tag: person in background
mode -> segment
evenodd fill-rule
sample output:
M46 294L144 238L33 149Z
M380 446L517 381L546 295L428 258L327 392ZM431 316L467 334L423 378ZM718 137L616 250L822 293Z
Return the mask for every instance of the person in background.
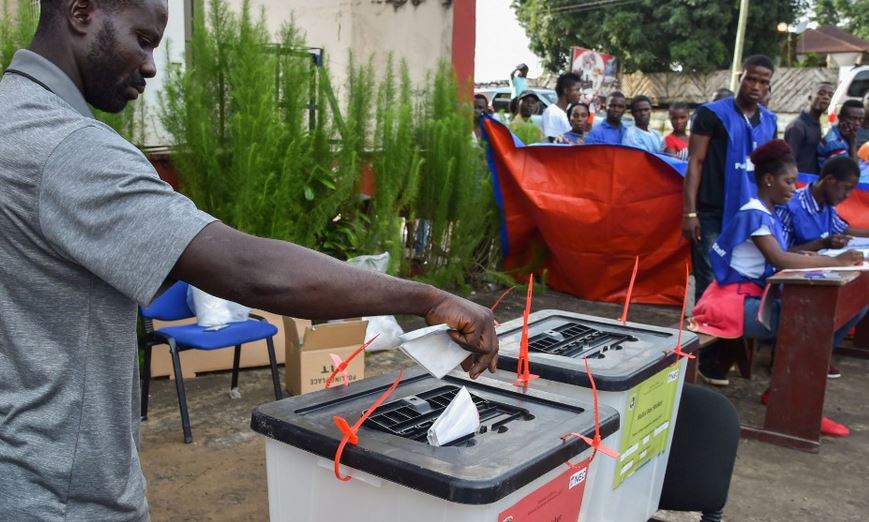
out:
M777 128L776 116L758 104L770 85L774 67L768 56L755 55L745 59L737 95L699 106L694 114L689 142L689 155L684 184L683 215L683 236L692 242L692 260L695 283L695 297L697 301L714 278L708 253L726 223L756 191L752 162L748 158L754 149L775 137ZM729 382L718 366L716 348L705 350L700 361L701 373L708 382L726 386Z
M622 144L628 146L641 149L651 153L661 153L663 150L663 141L660 133L656 130L649 128L652 111L652 106L651 99L643 94L632 98L630 106L632 115L634 119L634 125L628 128L625 133Z
M621 144L625 136L626 128L621 121L626 109L626 99L623 93L616 91L609 95L608 99L606 114L606 120L593 127L586 137L585 143L588 145L593 144Z
M857 158L857 145L856 136L857 130L863 123L865 115L863 104L857 100L850 99L844 102L838 113L837 123L831 127L817 148L818 160L819 167L823 167L825 161L834 156L846 155L852 158Z
M858 162L860 169L860 178L859 183L869 183L869 142L862 145L858 151Z
M755 166L754 175L758 186L757 195L746 202L727 223L710 251L715 280L706 290L692 312L691 329L724 338L748 338L775 341L782 306L780 300L773 301L769 328L758 320L762 294L768 278L780 269L814 268L836 266L853 266L863 263L863 253L851 249L834 257L818 255L806 255L787 251L782 225L775 213L776 205L786 205L795 192L797 172L795 161L788 145L782 140L774 140L760 146L749 156ZM824 417L820 430L826 435L845 436L849 434L848 428ZM841 341L856 321L852 320L835 333L834 345Z
M846 156L838 156L826 161L818 180L797 190L794 197L786 205L775 209L782 223L785 239L791 251L815 251L823 249L839 249L846 247L852 236L869 237L869 229L852 227L840 217L835 207L847 199L858 183L860 176L860 170L856 161Z
M857 130L856 141L856 146L859 150L865 143L869 142L869 90L863 95L864 118L862 124Z
M833 85L825 80L815 84L812 91L808 96L809 107L801 112L798 117L791 121L785 129L784 139L794 152L799 172L805 173L816 174L820 171L818 161L818 146L821 142L821 132L820 117L829 107L834 91Z
M588 129L589 106L581 101L570 105L567 110L567 114L571 125L571 130L565 133L556 140L556 143L562 143L576 145L580 145L584 144L586 133Z
M566 110L569 105L577 103L580 99L581 93L581 80L579 76L573 73L566 73L559 76L555 87L555 91L558 98L556 102L548 106L543 113L541 122L543 133L549 142L553 142L565 133L570 131L571 127Z
M727 88L721 88L714 92L710 101L713 102L728 98L731 98L735 96L734 92Z
M532 115L537 112L540 101L537 95L532 90L526 90L517 98L518 102L518 114L514 116L509 125L510 130L525 144L538 143L543 141L543 135L540 128L532 119Z
M485 115L489 115L493 112L489 104L488 97L480 93L474 94L474 123L473 132L476 139L480 140L482 131L481 126L481 118Z
M690 115L689 105L685 102L681 101L676 101L669 107L669 118L673 131L664 138L664 153L678 158L687 161L689 138L687 130Z
M512 97L517 98L530 87L527 78L529 70L528 66L521 62L510 74L510 84L512 88Z

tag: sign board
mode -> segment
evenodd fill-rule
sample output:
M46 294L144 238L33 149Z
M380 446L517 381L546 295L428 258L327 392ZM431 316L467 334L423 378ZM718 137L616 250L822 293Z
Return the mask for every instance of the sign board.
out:
M579 75L582 80L582 99L591 106L595 112L605 109L602 98L615 88L618 80L618 62L614 56L583 48L571 47L571 71Z

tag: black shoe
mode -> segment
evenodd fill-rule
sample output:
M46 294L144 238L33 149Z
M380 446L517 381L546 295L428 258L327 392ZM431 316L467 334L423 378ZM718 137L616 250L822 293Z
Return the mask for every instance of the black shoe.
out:
M827 375L828 379L837 379L837 378L841 377L841 373L839 369L831 365L829 367L828 365L828 370Z
M728 386L730 383L725 372L716 367L707 368L699 369L698 372L700 376L706 383L717 386Z

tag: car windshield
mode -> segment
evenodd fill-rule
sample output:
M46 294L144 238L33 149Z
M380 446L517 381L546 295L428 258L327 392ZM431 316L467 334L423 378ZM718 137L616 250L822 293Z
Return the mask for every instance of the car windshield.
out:
M555 91L545 90L536 91L536 95L537 94L543 98L545 98L549 105L557 101L557 97Z

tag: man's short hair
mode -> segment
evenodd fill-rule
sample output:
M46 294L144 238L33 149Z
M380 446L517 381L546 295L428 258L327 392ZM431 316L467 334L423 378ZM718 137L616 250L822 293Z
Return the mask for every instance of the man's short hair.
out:
M575 83L581 82L580 76L574 73L570 72L571 73L566 73L559 76L555 87L555 91L557 96L562 96L567 89Z
M743 70L745 70L749 67L762 67L774 72L775 68L773 63L771 59L767 56L762 54L756 54L748 57L743 63Z
M712 101L718 101L722 99L731 98L735 95L733 91L728 88L721 88L716 91L713 95Z
M849 99L844 102L839 111L838 115L840 117L844 115L847 109L851 108L858 109L864 109L864 105L861 101L854 99Z
M676 101L672 103L671 103L669 107L670 112L671 111L676 110L683 110L690 111L690 106L687 102L683 101Z
M838 181L848 181L852 179L860 177L860 168L857 162L848 156L844 155L840 155L828 159L823 166L820 174L820 178L831 177Z
M40 23L43 24L48 21L52 21L63 8L65 3L65 0L40 0ZM138 0L96 0L98 7L110 11L115 11L124 7Z
M611 100L613 98L626 98L624 94L622 92L618 91L614 91L607 96L607 100Z
M630 103L630 107L631 111L633 111L636 104L640 102L648 102L650 106L652 105L652 101L651 100L648 96L644 95L637 95L632 98Z

